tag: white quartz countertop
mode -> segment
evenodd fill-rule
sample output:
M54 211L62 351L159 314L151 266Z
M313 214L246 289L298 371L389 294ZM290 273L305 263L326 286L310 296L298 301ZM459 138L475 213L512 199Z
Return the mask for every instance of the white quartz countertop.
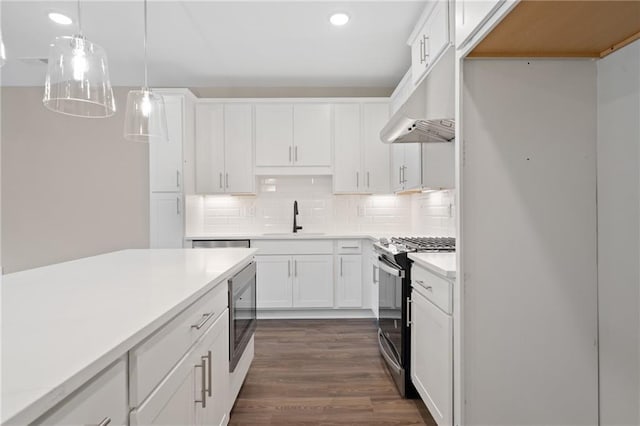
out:
M25 424L30 422L121 356L155 330L215 286L244 266L255 254L255 249L226 248L222 249L189 249L125 250L5 275L1 284L1 423Z
M375 235L364 233L334 233L330 232L324 233L302 232L294 233L290 232L274 233L241 233L219 234L210 234L186 236L185 240L244 240L242 239L255 240L261 239L270 240L297 239L369 239L375 241L386 235Z
M456 277L456 253L409 253L408 257L419 265L447 278L452 279Z

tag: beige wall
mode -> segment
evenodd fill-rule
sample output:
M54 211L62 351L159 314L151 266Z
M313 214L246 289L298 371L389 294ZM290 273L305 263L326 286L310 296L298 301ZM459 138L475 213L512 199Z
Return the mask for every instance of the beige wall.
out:
M148 162L148 145L124 140L122 134L127 88L116 89L117 113L109 119L86 119L67 116L49 111L42 104L42 87L24 88L2 88L1 129L2 214L1 221L2 264L6 273L126 248L147 247L149 239Z

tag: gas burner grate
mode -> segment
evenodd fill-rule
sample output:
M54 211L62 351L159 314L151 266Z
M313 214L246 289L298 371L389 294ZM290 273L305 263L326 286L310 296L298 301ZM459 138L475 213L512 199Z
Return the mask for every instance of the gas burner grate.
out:
M455 251L455 237L395 237L390 239L392 243L405 246L410 250L415 251L423 251L446 252Z

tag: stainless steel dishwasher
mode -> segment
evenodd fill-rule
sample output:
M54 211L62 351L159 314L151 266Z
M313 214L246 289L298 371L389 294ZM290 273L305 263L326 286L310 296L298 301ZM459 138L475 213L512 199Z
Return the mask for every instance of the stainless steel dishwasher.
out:
M250 247L250 240L192 240L192 248L227 248L231 247L248 248Z

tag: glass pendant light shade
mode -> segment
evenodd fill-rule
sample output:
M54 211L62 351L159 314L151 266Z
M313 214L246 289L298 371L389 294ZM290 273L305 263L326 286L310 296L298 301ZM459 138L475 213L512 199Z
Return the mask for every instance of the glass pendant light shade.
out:
M6 62L6 53L1 30L0 31L0 67L2 67Z
M164 100L162 96L154 93L150 90L144 88L140 90L132 90L128 92L125 119L124 137L130 140L142 142L155 141L167 141L167 125Z
M107 57L103 48L79 35L57 37L51 45L48 60L48 70L45 82L44 105L51 110L65 114L82 117L91 117L100 118L112 116L115 112L116 108L108 71Z

